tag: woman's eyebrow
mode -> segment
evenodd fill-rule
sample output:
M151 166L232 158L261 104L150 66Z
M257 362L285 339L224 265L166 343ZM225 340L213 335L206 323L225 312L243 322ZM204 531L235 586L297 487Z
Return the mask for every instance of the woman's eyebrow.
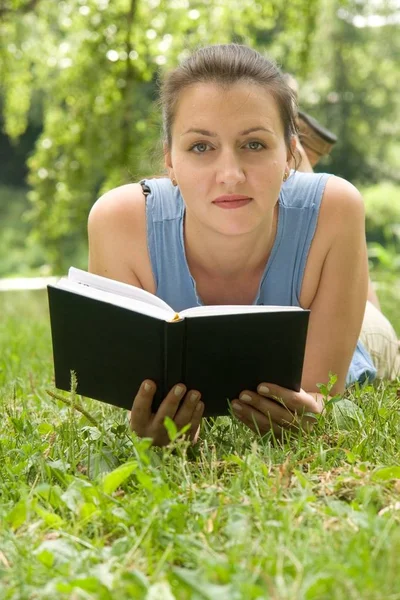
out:
M203 129L190 128L183 133L182 132L181 136L186 135L190 133L194 133L204 135L210 137L217 137L217 134Z
M258 131L264 131L273 135L275 135L275 132L272 130L262 126L256 126L243 131L238 134L241 135L245 135Z
M202 129L190 128L180 135L182 136L186 135L190 133L194 133L211 137L217 137L218 135L217 133ZM258 131L264 131L273 135L275 135L275 132L262 126L255 126L240 132L239 131L239 135L246 135Z

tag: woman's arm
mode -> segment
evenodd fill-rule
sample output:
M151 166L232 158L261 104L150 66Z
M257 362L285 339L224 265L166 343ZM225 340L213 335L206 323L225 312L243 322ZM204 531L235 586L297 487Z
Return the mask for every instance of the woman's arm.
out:
M360 331L365 310L368 285L368 266L365 239L365 220L363 200L356 188L346 181L332 176L327 183L321 207L318 225L318 237L326 237L328 244L316 292L310 306L311 311L303 374L302 387L309 392L317 392L316 383L327 383L329 371L335 373L338 378L332 393L343 393L347 373Z
M307 297L313 289L313 295L306 305L311 309L301 390L297 392L266 382L259 385L256 392L252 390L245 390L231 403L236 416L251 429L264 433L271 431L279 438L286 429L311 428L315 420L309 413L320 414L324 407L324 397L318 390L317 383L328 383L330 371L337 375L337 382L330 393L343 393L347 373L360 331L366 303L368 282L368 269L364 225L364 208L361 196L350 183L335 177L328 179L321 207L316 234L314 238L306 269L301 297ZM317 285L312 284L316 279Z
M313 169L306 153L297 136L296 137L296 145L295 152L299 155L300 159L297 168L297 170L301 172L307 172L312 173ZM380 303L373 284L369 277L368 290L368 300L381 311ZM296 168L293 160L292 168Z
M89 247L89 271L97 274L142 288L152 293L156 291L147 245L145 201L140 184L130 184L109 191L97 201L91 210L88 223ZM184 384L178 382L170 391L161 404L156 414L151 413L156 386L155 381L145 380L138 390L132 390L133 404L130 417L131 428L140 436L150 437L155 445L165 445L169 443L169 437L164 425L165 416L173 419L178 430L189 424L188 437L195 442L198 436L199 426L204 410L204 404L201 400L201 393L192 389L188 390Z

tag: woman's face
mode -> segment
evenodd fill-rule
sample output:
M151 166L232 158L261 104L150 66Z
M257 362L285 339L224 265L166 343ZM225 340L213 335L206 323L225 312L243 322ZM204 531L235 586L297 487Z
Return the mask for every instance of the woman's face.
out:
M227 235L234 235L249 232L260 226L265 219L270 220L278 198L284 174L288 167L289 155L285 144L283 127L275 99L262 87L252 83L240 82L225 88L212 83L199 83L186 88L180 96L172 129L172 145L165 152L165 162L171 177L176 179L185 202L188 216L207 227Z

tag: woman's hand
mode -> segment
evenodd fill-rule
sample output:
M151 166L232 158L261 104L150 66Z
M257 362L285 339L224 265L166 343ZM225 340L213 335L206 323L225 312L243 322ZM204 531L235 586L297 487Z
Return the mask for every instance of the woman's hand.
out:
M272 430L276 438L281 438L282 432L287 431L311 430L316 420L310 413L320 414L324 408L322 393L308 393L302 389L297 392L269 383L263 383L258 386L257 392L246 390L241 393L239 397L232 402L232 407L236 417L254 431L264 434Z
M185 385L180 383L174 386L159 406L157 413L153 414L151 408L156 386L152 380L144 380L134 400L130 418L130 428L141 437L149 437L153 439L153 444L159 446L167 445L170 441L164 425L165 416L171 418L179 431L186 425L190 423L190 428L186 434L194 444L197 440L200 424L204 409L204 403L200 401L200 392L193 390L187 391Z

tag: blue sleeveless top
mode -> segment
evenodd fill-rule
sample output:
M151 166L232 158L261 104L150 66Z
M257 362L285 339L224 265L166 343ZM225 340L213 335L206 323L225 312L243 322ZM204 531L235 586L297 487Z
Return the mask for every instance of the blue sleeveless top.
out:
M320 206L328 175L293 172L282 186L279 198L279 210L277 231L275 241L261 279L257 295L253 304L265 305L300 306L299 299L305 267L311 243L315 233ZM190 272L185 253L183 230L185 207L179 188L173 186L169 178L144 180L142 183L146 196L147 240L149 253L156 286L156 294L177 311L203 304L196 290L196 283ZM369 354L359 340L353 356L345 385L375 379L376 370Z

